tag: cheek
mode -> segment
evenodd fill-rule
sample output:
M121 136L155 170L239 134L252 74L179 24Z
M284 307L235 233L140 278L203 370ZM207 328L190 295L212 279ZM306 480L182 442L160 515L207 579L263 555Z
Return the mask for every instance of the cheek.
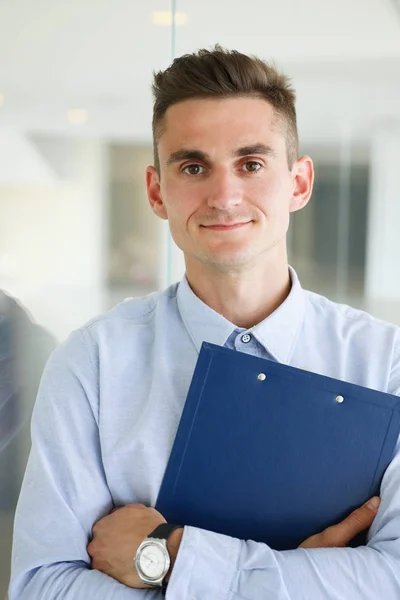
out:
M199 208L201 204L199 191L195 186L191 186L188 190L188 186L183 186L172 181L161 187L161 193L168 215L169 221L180 222L183 226Z
M290 202L292 195L291 179L280 177L270 178L267 182L263 181L258 187L253 190L256 198L261 199L260 208L264 208L265 212L271 216L276 215L276 216L289 214Z

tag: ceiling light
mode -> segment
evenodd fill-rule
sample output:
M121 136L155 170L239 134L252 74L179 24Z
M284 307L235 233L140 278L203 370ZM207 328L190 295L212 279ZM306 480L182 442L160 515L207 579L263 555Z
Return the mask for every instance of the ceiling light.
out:
M5 95L1 93L0 94L0 108L5 102Z
M74 125L81 125L86 123L88 119L88 111L83 109L70 109L68 112L68 122Z
M171 11L154 11L151 14L151 18L152 22L156 25L165 27L173 25L173 15ZM178 11L174 15L174 22L176 26L181 26L186 25L188 21L188 17L187 13Z

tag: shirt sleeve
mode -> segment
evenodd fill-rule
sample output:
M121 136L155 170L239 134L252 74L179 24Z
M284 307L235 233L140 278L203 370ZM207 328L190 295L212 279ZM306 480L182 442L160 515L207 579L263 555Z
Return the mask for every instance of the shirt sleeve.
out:
M98 571L90 569L90 558L86 550L94 523L108 513L113 505L102 464L98 423L99 418L97 378L95 367L92 363L81 332L76 332L52 354L45 368L32 418L32 447L16 511L12 557L12 569L8 600L86 600L90 598L127 600L162 599L161 593L153 590L133 590Z
M214 600L218 598L225 600L322 600L341 600L349 598L353 600L375 600L380 597L389 600L398 600L400 596L400 454L398 452L384 475L381 488L381 505L369 533L367 546L356 548L299 549L278 552L261 543L240 540L190 527L185 527L181 545L167 591L167 600L177 600L181 598L194 598L198 600Z

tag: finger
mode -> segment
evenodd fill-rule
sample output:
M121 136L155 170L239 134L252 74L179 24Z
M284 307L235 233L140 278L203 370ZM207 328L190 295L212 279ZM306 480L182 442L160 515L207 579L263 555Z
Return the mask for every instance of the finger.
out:
M324 545L328 547L336 546L339 547L344 547L357 535L370 527L376 515L380 502L380 497L373 497L366 503L354 511L340 523L327 529L323 533L324 541Z

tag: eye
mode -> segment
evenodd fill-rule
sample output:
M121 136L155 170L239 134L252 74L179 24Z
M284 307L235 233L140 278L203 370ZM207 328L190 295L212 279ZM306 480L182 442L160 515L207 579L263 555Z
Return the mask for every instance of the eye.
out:
M196 164L192 164L187 166L182 171L191 176L194 176L205 173L205 168L200 165Z
M262 167L261 163L260 163L256 161L248 161L242 165L241 168L243 170L246 172L252 173L253 172L257 172Z

